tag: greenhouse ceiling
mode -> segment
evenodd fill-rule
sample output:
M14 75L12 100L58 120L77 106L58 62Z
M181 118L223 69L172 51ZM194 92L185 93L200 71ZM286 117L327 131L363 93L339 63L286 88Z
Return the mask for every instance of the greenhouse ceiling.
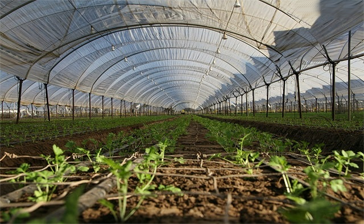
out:
M278 102L282 95L283 80L287 83L285 93L289 96L296 92L296 76L300 82L300 93L308 99L331 97L332 71L336 71L337 95L346 97L348 93L348 74L350 70L351 93L364 100L364 40L364 0L283 0L84 0L0 0L1 31L0 48L0 95L2 102L18 102L19 85L22 81L21 96L21 105L44 104L44 83L48 89L50 105L70 105L70 91L77 91L75 104L84 105L89 94L93 96L93 105L100 105L100 97L104 97L177 110L204 108L222 100L254 92L256 101L266 99L266 86L270 87L269 98Z

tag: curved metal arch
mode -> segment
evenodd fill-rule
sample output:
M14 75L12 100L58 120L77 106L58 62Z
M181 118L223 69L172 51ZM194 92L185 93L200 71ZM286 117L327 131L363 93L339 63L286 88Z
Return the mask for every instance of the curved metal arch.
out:
M91 92L92 92L97 82L103 75L104 74L113 67L115 66L124 60L125 56L129 58L138 54L142 54L148 52L160 50L165 49L163 48L153 48L155 49L150 49L132 54L128 55L124 55L124 56L120 58L121 59L112 64L102 72L94 82L91 87L90 93ZM238 74L242 76L247 82L249 86L251 86L250 82L245 75L240 72L238 68L237 68L229 62L220 58L218 59L224 62L233 68L234 68L234 70L238 71ZM197 49L188 48L176 47L174 49L191 50L195 50ZM146 63L150 63L156 61L161 61L159 60L152 60L154 61L149 61ZM234 79L233 79L236 83L239 87L241 85ZM215 52L211 52L209 55L215 55ZM198 52L206 53L206 52L202 50ZM134 74L132 73L127 76ZM121 79L121 75L120 78L118 79ZM168 48L171 49L171 47ZM116 82L118 81L116 80L115 80Z
M163 95L158 95L159 92L155 92L157 93L152 94L147 101L148 102L154 102L158 101L159 98L163 97ZM176 86L173 86L166 88L168 92L168 89L176 88L174 87ZM177 92L170 92L172 91L166 93L172 95L174 95L172 94ZM163 104L161 103L169 98L167 97L167 98L166 98L159 103L159 104ZM168 97L171 98L174 103L176 101L174 100L170 97ZM205 90L202 92L206 92ZM209 96L208 94L205 96Z
M174 108L182 104L194 104L194 102L192 101L183 101L181 102L180 102L174 105L172 108ZM200 107L202 109L204 108L200 105L197 107Z
M32 91L33 88L37 88L33 86L35 86L38 85L39 87L39 83L35 82L34 83L28 86L28 88L27 88L22 91L22 95L28 94L27 93L28 91ZM35 97L33 97L33 99L31 101L33 104L35 100ZM37 93L35 96L38 95Z
M110 28L102 31L95 34L86 35L66 43L60 45L55 48L51 51L44 54L32 63L28 70L25 76L26 80L33 66L45 57L51 54L55 51L74 42L76 42L82 39L86 39L90 36L94 36L96 38L93 38L88 41L79 43L80 44L61 59L55 63L49 71L47 77L47 84L49 83L49 79L51 71L66 57L83 46L97 39L102 38L106 36L114 33L132 29L136 29L153 26L168 27L168 26L179 27L185 27L202 28L213 31L218 32L218 31L223 32L227 31L220 28L209 26L203 26L198 24L168 23L160 23L156 24L152 23L146 24L140 24L124 26ZM267 45L262 42L256 40L247 36L239 34L235 32L229 31L230 35L235 35L239 37L245 38L252 41L265 46L281 55L284 58L283 54L278 51L271 46ZM257 48L241 39L235 38L261 54L274 64L275 64L271 59L262 52L257 49ZM103 32L105 34L98 35Z
M117 80L114 81L115 84L114 85L123 79L133 75L136 76L134 77L138 77L138 75L134 75L136 73L135 71L135 73L131 73L124 77L120 76ZM239 84L236 80L229 76L225 75L225 73L218 73L223 75L221 76L228 76L226 77L230 79L238 86L240 86L240 82ZM124 84L118 88L115 92L116 93L120 91L126 83ZM154 61L159 61L157 60L153 61L148 61L148 65L150 63L156 62ZM219 79L214 78L217 80ZM203 68L202 70L204 70Z
M60 97L58 101L56 101L56 105L58 105L61 99L62 99L64 98L66 94L64 94L63 93L68 91L68 89L62 87L54 86L56 87L60 88L59 89L55 91L55 92L50 95L50 98L52 98L52 96L63 94L63 95L64 96Z
M7 98L8 95L12 93L10 92L12 92L14 88L18 88L18 84L20 83L16 82L13 86L10 87L6 93L5 95L4 93L4 97ZM19 93L19 91L15 91L17 92L18 95Z
M14 85L9 88L7 88L9 89L5 92L3 102L5 100L7 95L9 95L9 93L12 89L18 85L17 81ZM9 77L3 80L2 82L7 81L5 80L10 80L15 78L15 76L10 76L12 77Z
M146 101L149 102L151 98L152 97L157 94L161 92L157 90L159 88L157 87L153 88L151 88L147 91L146 91L141 95L138 97L138 99L142 97L144 95L148 93L150 93L150 91L156 92L151 95L148 95L150 96L146 98ZM166 88L163 89L165 90L170 88L174 88L176 86L170 86ZM198 82L193 82L196 83L200 83ZM153 91L156 90L158 91Z
M129 88L124 95L128 95L129 92L133 90L133 88L137 87L137 86L142 84L148 80L144 77L145 78L142 78L136 83ZM159 86L161 84L172 82L181 81L191 82L191 80L167 80L169 81L162 82L158 82ZM214 87L216 90L220 91L218 86L214 85L215 84L211 82L207 83L210 84L207 86L210 86ZM146 86L142 88L139 88L138 92L134 95L139 95L140 92L144 91L145 87L146 88L148 87ZM154 80L159 80L157 79L168 77L168 75L163 75L162 77L160 76L159 75L156 79L155 77ZM151 76L158 75L158 73L154 73L146 76ZM193 76L193 74L192 74L186 74L184 75ZM139 99L140 97L136 98ZM182 72L181 75L183 75ZM174 77L176 77L175 74ZM153 79L152 76L151 78ZM121 86L120 88L122 88Z
M26 2L11 10L4 14L5 15L0 16L0 20L1 19L7 16L17 10L25 6L26 5L27 5L37 0L30 0Z

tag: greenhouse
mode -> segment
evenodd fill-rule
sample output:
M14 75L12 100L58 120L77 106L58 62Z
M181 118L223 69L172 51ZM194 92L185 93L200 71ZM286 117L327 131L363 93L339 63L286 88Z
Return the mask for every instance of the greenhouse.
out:
M277 223L363 223L364 216L364 0L358 0L155 0L0 0L0 96L1 100L0 143L0 187L1 223Z

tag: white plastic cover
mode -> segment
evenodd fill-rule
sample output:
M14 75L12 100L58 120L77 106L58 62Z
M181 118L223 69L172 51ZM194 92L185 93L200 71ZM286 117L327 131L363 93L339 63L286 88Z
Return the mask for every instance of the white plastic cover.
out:
M207 107L226 97L234 97L255 88L255 101L264 103L266 95L266 85L271 83L269 95L271 103L281 102L282 86L281 76L288 79L286 93L288 98L295 94L295 80L290 63L295 70L300 71L301 94L306 100L331 98L332 67L322 64L330 60L338 63L336 69L337 95L347 98L348 62L344 60L348 57L348 32L351 31L350 51L353 58L351 62L351 90L357 99L364 99L364 68L363 63L364 41L364 0L308 0L304 1L290 0L237 0L242 7L234 7L236 0L94 0L35 0L1 0L0 5L1 30L0 43L0 99L6 102L16 102L18 98L18 79L24 79L22 91L22 104L45 104L43 83L48 84L50 105L70 105L71 91L76 89L76 106L87 106L89 92L94 99L92 106L100 106L100 96L131 102L176 109Z

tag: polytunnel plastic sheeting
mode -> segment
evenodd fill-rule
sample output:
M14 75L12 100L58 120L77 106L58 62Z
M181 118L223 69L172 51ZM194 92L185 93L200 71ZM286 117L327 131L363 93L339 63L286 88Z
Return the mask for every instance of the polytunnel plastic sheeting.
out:
M115 44L115 51L110 51L110 46L105 46L103 39L98 39L83 46L66 57L51 71L50 82L55 84L93 92L103 80L108 80L107 87L113 82L113 77L117 78L127 72L133 75L141 70L131 71L132 69L142 67L147 63L149 68L155 66L152 62L164 60L183 60L185 65L189 64L193 61L200 61L202 69L208 70L212 61L218 59L220 63L214 65L214 67L227 69L231 72L243 74L238 81L243 85L249 82L253 82L254 78L245 78L249 73L254 72L256 78L260 71L254 69L253 62L241 63L241 62L248 59L247 52L250 56L254 55L254 50L241 47L240 51L231 49L232 56L226 55L224 59L219 60L216 51L216 46L210 43L206 44L191 39L187 40L170 40L171 37L166 37L166 39L162 39L150 41L144 40L135 40L131 42L125 42L121 40L122 46ZM218 41L222 35L205 30L192 29L195 31L189 31L188 34L202 33L202 31L210 33L209 37L214 36ZM182 30L191 30L191 28L172 29L178 37ZM78 67L79 75L74 73L74 67ZM71 81L71 76L74 77L74 83L66 83L65 81ZM261 66L265 66L266 63L260 62ZM157 31L163 28L152 28ZM89 54L84 54L86 48ZM105 91L102 87L99 91ZM82 67L78 66L80 63ZM164 28L163 32L166 32Z
M89 93L107 98L135 100L157 106L173 106L177 109L181 109L185 106L196 108L204 107L224 98L256 88L256 99L265 98L264 84L279 81L278 68L284 78L292 74L291 64L297 70L307 69L330 60L344 60L348 55L348 31L351 30L351 57L362 57L364 50L363 36L364 32L363 11L364 2L360 0L310 0L302 2L294 0L280 1L252 0L239 0L240 7L234 7L236 0L221 1L217 0L162 0L158 1L122 0L67 1L63 0L11 1L5 0L0 2L1 34L0 61L1 71L25 80L23 84L27 91L21 103L33 102L44 103L42 92L35 94L43 82L48 84L50 100L53 104L67 104L67 97L60 97L73 89L83 100ZM330 90L325 85L331 84L329 71L321 68L306 70L300 74L301 93L310 93L310 89L315 88L322 89L323 94L330 95ZM1 97L4 101L13 102L17 101L16 79L2 81ZM363 80L363 66L352 66L352 79ZM346 68L339 62L336 82L347 82L345 75ZM270 91L270 97L280 97L281 91ZM296 92L294 87L287 87L286 95ZM360 95L359 87L352 91ZM222 39L224 33L227 33L227 41ZM153 78L153 84L147 80L148 76Z

